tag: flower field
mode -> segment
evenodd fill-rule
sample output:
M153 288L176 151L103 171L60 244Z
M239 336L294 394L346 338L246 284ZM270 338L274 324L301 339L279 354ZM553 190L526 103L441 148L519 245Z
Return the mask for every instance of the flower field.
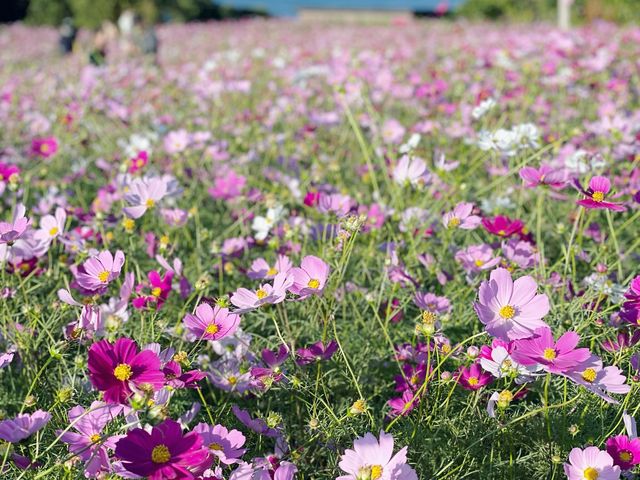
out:
M640 217L640 29L602 23L562 32L548 25L503 25L427 22L388 26L342 26L256 20L160 26L158 59L126 55L114 40L103 66L90 66L84 54L58 55L55 30L14 25L0 28L0 477L4 479L123 478L265 480L562 479L603 480L640 478L640 445L633 417L640 417L640 287L638 226Z

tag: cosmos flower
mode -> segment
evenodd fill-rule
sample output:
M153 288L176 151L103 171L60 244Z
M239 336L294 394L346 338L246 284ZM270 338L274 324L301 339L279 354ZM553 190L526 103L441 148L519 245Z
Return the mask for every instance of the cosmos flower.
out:
M271 427L263 420L259 418L252 418L249 412L241 409L235 405L232 406L232 411L236 418L248 428L261 435L273 438L279 438L282 434L279 428Z
M493 381L493 376L482 369L481 364L477 362L468 367L460 367L456 376L457 381L464 389L471 390L477 390L487 385Z
M168 185L165 178L159 177L153 177L149 178L137 178L130 184L124 198L129 206L123 208L123 212L130 218L137 219L143 216L147 210L155 207L168 193Z
M413 392L409 389L408 389L403 392L401 397L392 398L386 403L391 407L390 416L405 416L409 414L419 403L419 399L415 397Z
M64 230L67 217L66 211L62 208L58 207L55 212L55 216L49 215L44 216L40 221L39 229L35 232L35 238L39 240L50 241L62 234Z
M246 183L246 177L237 174L234 170L229 169L216 177L214 181L214 186L208 189L208 192L211 197L215 199L228 200L235 198L241 195Z
M531 374L539 369L537 365L525 366L518 363L512 358L508 350L503 346L499 345L489 349L489 358L485 356L480 358L480 363L483 369L491 374L498 379L503 378L512 378L518 383L522 383L531 379Z
M506 216L498 215L492 219L486 218L482 218L482 224L488 232L498 236L507 238L512 236L521 234L524 226L523 222L517 219L513 220Z
M85 462L84 473L89 478L94 478L101 472L110 472L109 450L115 449L115 444L119 436L104 436L103 429L123 411L123 406L94 401L86 411L82 406L75 406L68 411L68 420L75 431L57 431L61 441L68 444L69 451L77 455L79 459Z
M618 466L623 470L630 470L640 463L640 438L631 438L626 435L618 435L607 439L606 450L613 459L614 464Z
M213 308L207 303L201 303L196 309L194 314L187 313L183 320L185 326L196 339L212 340L219 340L223 338L234 334L239 324L240 320L239 315L230 312L228 308L224 308L217 305Z
M568 378L581 385L610 403L618 403L615 399L611 398L607 393L627 394L631 388L626 382L626 377L618 367L612 366L604 367L601 359L595 355L591 355L583 362L570 369L565 374Z
M558 374L565 374L571 371L575 367L589 358L591 354L588 348L576 348L580 338L576 332L566 332L555 342L549 326L535 329L534 337L515 341L512 357L524 366L540 364L545 371Z
M421 158L411 158L404 154L399 160L393 171L393 178L396 183L403 186L407 184L415 187L424 185L429 183L431 179L431 175L427 169L426 164Z
M537 285L534 279L529 276L520 277L514 282L509 271L503 268L497 268L491 272L489 281L482 281L479 290L479 300L473 304L480 321L485 325L487 332L496 337L506 341L530 337L536 329L547 326L541 318L549 312L549 304L548 297L544 294L536 294Z
M18 204L15 209L11 222L0 221L0 243L7 243L14 242L21 237L27 230L31 224L31 220L25 217L26 209L23 204Z
M48 158L56 154L58 147L58 143L55 137L49 137L45 138L37 138L32 140L31 147L31 155L38 156L44 158Z
M346 475L339 476L335 480L359 480L363 479L378 480L417 480L417 473L408 465L406 456L408 447L403 447L394 455L394 441L393 436L381 430L379 440L369 432L363 437L358 437L354 442L353 449L347 449L341 457L339 467Z
M255 216L252 223L252 229L255 233L254 238L259 241L265 240L271 230L275 225L278 222L283 218L285 211L283 206L276 206L268 209L266 216Z
M91 292L102 291L107 287L109 283L119 276L121 269L124 264L125 258L124 253L119 249L113 256L109 251L105 250L87 260L78 268L74 275L78 285L83 289Z
M126 403L128 398L133 392L133 388L146 393L156 391L164 385L165 377L160 368L160 360L156 354L149 350L138 351L137 345L133 340L126 338L118 338L114 344L105 339L95 343L90 347L88 354L88 367L90 380L94 387L103 392L105 401L109 403Z
M11 419L0 421L0 439L4 440L11 443L15 443L27 438L44 427L51 420L51 414L42 410L38 410L31 414L20 414Z
M293 276L293 284L290 288L291 292L300 296L301 299L313 295L321 295L325 287L326 282L329 275L330 268L323 260L315 256L310 255L304 257L301 262L301 267L292 268L291 273Z
M448 228L459 228L467 230L472 230L479 226L482 220L479 216L471 214L474 207L472 203L464 202L457 204L453 211L444 214L442 220L444 226Z
M599 450L596 446L592 446L584 449L576 448L572 449L569 455L569 463L564 463L564 471L567 476L568 480L616 480L620 478L620 467L614 466L612 457L607 452Z
M239 430L229 430L225 427L221 425L211 426L205 423L200 423L192 430L200 435L205 446L208 447L210 454L218 458L220 462L226 465L231 465L238 462L246 450L241 447L245 444L246 438Z
M500 263L502 257L495 256L492 248L486 244L480 244L476 245L471 245L464 249L457 251L454 258L459 262L467 274L472 275L476 274L482 271L492 269Z
M288 273L280 272L273 278L273 286L269 284L264 284L254 291L244 288L239 288L230 296L230 302L239 309L234 312L241 314L248 312L257 308L263 305L281 303L285 299L287 290L292 288L294 284L293 269Z
M555 169L548 165L541 165L538 169L531 167L524 167L520 169L519 174L524 181L527 188L534 188L541 185L547 185L555 189L562 189L567 183L567 172L563 169Z
M152 307L159 309L163 306L169 295L172 289L172 281L174 273L172 270L167 271L162 278L157 270L153 270L148 273L148 283L141 283L136 286L136 293L139 295L131 302L135 309L142 309Z
M278 255L277 259L274 266L270 266L264 258L258 258L253 262L247 275L252 279L272 279L280 272L288 273L293 267L292 263L288 257L284 255Z
M577 201L577 204L589 209L606 209L620 212L626 210L626 207L619 203L609 202L605 200L611 189L611 183L608 178L600 176L595 176L590 179L588 188L584 190L576 179L575 183L576 187L585 195L585 198Z
M122 461L122 466L129 472L153 480L178 479L194 479L193 471L204 470L210 465L212 458L209 454L209 450L203 443L202 437L196 432L183 433L179 424L171 419L167 419L147 432L141 428L134 428L116 443L115 455Z
M329 360L337 350L338 346L337 342L335 340L331 340L325 346L321 340L305 348L300 348L296 350L297 359L296 362L299 365L308 365L318 361Z

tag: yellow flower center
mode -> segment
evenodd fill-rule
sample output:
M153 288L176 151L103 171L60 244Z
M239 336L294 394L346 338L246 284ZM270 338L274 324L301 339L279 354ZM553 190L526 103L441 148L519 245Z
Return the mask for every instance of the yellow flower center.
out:
M138 168L142 167L143 165L144 167L144 160L140 159L137 159L135 163Z
M258 299L262 299L266 297L267 296L267 292L263 289L260 289L256 291L256 295Z
M498 231L498 235L503 236L507 235L506 234L506 231L503 229L502 229Z
M471 376L470 378L469 376L468 383L469 385L474 386L478 385L479 381L477 377L473 376Z
M448 354L450 351L451 353L451 348L450 344L446 343L444 343L443 345L442 343L441 349L443 353Z
M115 377L116 378L121 381L128 381L132 374L132 369L128 364L122 363L117 365L113 372Z
M383 471L383 469L381 465L373 465L371 468L371 479L374 480L381 478Z
M147 208L151 208L155 205L155 201L152 199L147 199L145 203L145 204Z
M162 290L160 287L156 287L151 290L151 292L152 296L157 297L161 296Z
M107 271L101 271L97 276L97 277L100 281L101 282L106 283L109 277L109 272Z
M509 390L505 390L501 392L500 393L498 397L498 405L503 408L507 407L509 404L513 399L513 394Z
M100 434L94 434L90 436L90 441L93 443L97 443L99 442L101 437Z
M169 461L171 457L169 450L164 444L159 444L153 448L151 458L154 463L165 463Z
M40 151L43 153L48 153L50 150L50 148L48 144L46 143L42 143L40 147Z
M218 443L212 443L209 445L209 449L211 450L218 451L223 450L223 447Z
M604 193L599 191L595 191L591 196L594 201L596 202L600 202L604 201L605 195Z
M320 283L318 279L310 279L308 283L308 287L314 289L318 289L320 285Z
M205 331L208 334L212 335L216 334L219 330L219 328L217 324L213 323L208 325Z
M597 480L599 477L599 473L596 469L592 467L589 467L583 471L583 475L586 480Z
M229 376L227 380L228 380L229 384L234 385L237 383L237 377L233 376Z
M278 270L277 269L272 267L267 272L267 276L275 276L278 272Z
M437 320L437 316L434 312L428 311L423 311L422 314L422 322L425 324L430 325L434 325Z
M555 350L551 348L545 348L544 352L543 353L543 358L548 361L553 361L556 357L557 355Z
M499 314L502 318L506 319L510 319L513 318L516 312L514 307L510 305L505 305L499 310Z
M460 219L456 217L452 217L449 221L448 223L448 227L452 228L460 225L461 221Z
M595 370L592 368L588 368L582 373L582 377L584 381L591 383L595 380L597 374Z
M135 224L134 220L129 218L125 218L122 222L123 228L128 231L130 231L134 228Z
M59 229L56 227L54 227L49 230L49 234L50 236L54 236L58 233Z
M481 267L486 263L482 260L478 259L479 260L475 260L475 262L474 262L477 267Z
M631 462L633 459L633 455L631 452L624 450L619 453L619 458L624 462Z

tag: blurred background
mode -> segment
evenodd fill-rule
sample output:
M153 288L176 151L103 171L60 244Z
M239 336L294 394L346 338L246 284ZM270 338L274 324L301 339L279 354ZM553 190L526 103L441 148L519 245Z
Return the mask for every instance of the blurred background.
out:
M157 23L232 19L252 16L294 18L302 20L315 20L370 22L397 22L422 18L439 17L446 19L459 19L530 22L535 21L556 21L559 3L572 4L570 8L572 24L580 24L600 19L621 23L636 22L640 17L640 0L370 0L219 0L214 2L210 0L0 0L0 22L22 21L36 25L60 25L64 19L72 19L77 28L97 29L104 21L115 22L126 11L134 11L147 25Z

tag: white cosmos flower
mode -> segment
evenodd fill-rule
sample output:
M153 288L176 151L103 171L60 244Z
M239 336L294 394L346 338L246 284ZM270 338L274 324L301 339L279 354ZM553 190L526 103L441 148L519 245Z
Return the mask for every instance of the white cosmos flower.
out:
M256 240L262 241L267 237L271 229L284 215L284 207L279 205L268 209L266 216L257 216L253 218L252 229L256 232L254 236Z

